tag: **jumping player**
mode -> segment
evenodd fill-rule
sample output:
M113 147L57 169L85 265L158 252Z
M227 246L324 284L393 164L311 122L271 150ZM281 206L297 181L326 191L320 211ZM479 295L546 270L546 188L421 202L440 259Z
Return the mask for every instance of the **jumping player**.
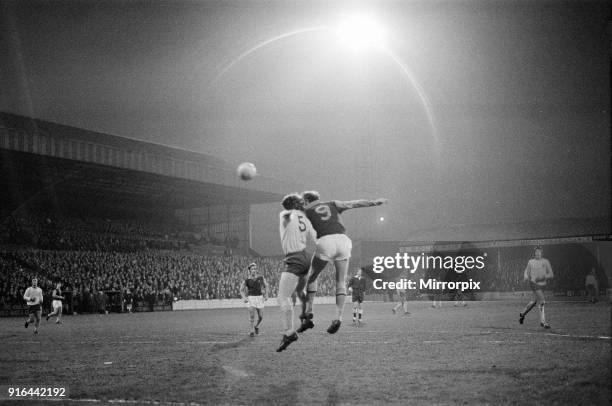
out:
M277 301L281 312L281 320L283 327L283 335L277 353L285 350L290 344L299 338L293 325L295 298L297 293L302 303L302 313L304 313L306 300L304 290L310 265L310 257L305 250L308 240L315 241L316 235L310 222L303 211L304 202L300 194L294 193L284 197L281 203L284 209L280 214L279 230L282 249L285 256L284 262L285 267L280 276Z
M263 315L264 303L267 299L267 285L263 276L258 274L258 267L256 263L252 263L248 265L249 277L243 281L240 288L240 292L243 299L248 304L250 320L250 336L253 337L257 334L259 334L259 326L263 319ZM255 312L257 312L258 320L256 324L254 323L255 317Z
M40 322L42 314L43 293L40 287L38 287L36 278L32 278L32 286L27 288L25 292L23 297L27 304L28 308L28 312L29 316L25 323L25 328L29 328L28 327L30 323L35 322L34 334L38 334L38 329Z
M320 196L316 191L303 192L303 197L306 204L305 209L306 214L317 234L317 240L315 253L312 259L307 289L307 303L306 312L301 315L302 324L297 331L301 332L314 327L312 307L317 288L317 277L329 262L333 262L335 266L336 292L336 308L335 317L327 331L328 333L333 334L337 332L341 324L346 294L346 278L352 246L351 240L345 233L345 228L340 219L340 214L346 210L356 208L378 206L386 203L387 199L342 201L335 200L324 202L319 202Z
M62 300L64 300L64 296L62 296L61 287L62 286L61 282L58 282L55 289L52 292L52 304L53 312L47 314L46 318L47 322L53 315L56 315L56 324L61 324L62 308L63 308L62 304Z
M348 287L348 291L352 294L353 324L357 324L357 326L360 326L363 320L363 314L362 303L364 299L364 295L366 288L366 282L364 278L362 278L362 270L358 269L355 275L349 280Z
M540 317L540 324L542 328L550 329L550 325L546 323L545 314L545 298L543 292L544 289L548 280L553 278L553 272L549 261L542 257L542 250L540 247L536 247L534 253L535 258L529 260L524 272L524 280L529 282L534 295L534 299L528 303L524 310L519 315L519 323L523 324L526 315L535 305L539 303Z

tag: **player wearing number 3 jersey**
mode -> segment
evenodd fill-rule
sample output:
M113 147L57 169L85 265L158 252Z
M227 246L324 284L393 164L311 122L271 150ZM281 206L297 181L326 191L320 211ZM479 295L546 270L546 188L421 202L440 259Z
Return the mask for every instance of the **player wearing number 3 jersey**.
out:
M313 191L303 192L303 197L306 204L305 213L317 234L316 250L311 262L310 273L307 288L307 303L306 310L300 317L303 322L297 332L302 332L314 326L312 312L312 305L317 289L317 277L329 262L334 262L336 276L336 309L335 318L327 331L332 335L337 332L341 324L346 294L346 279L352 247L351 241L345 233L345 228L340 219L340 214L346 210L356 208L376 206L386 203L387 199L342 201L337 200L325 202L320 202L320 193Z

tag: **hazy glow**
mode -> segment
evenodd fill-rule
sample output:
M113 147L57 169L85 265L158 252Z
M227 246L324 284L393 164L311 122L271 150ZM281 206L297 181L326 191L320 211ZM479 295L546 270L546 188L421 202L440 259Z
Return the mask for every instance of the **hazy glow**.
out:
M328 29L327 27L315 26L291 31L278 35L263 41L257 44L251 48L241 54L227 65L216 75L211 84L213 84L217 81L234 66L242 60L260 49L266 46L283 39L310 32L319 31Z
M379 219L380 222L383 222L385 220L384 217L381 216Z
M351 50L359 51L369 49L376 49L385 47L386 34L382 28L372 20L364 16L359 15L351 17L340 23L336 29L337 34L342 44Z
M390 49L385 45L386 34L374 21L362 16L356 16L346 20L342 23L335 27L325 26L317 26L304 28L286 32L260 42L239 55L222 69L209 85L213 85L237 64L252 54L273 43L293 37L319 31L327 31L337 34L347 47L355 50L376 49L389 57L397 66L410 87L415 90L420 100L425 112L431 132L433 152L432 160L434 164L436 177L440 174L439 143L436 122L431 106L425 93L412 73L400 58Z

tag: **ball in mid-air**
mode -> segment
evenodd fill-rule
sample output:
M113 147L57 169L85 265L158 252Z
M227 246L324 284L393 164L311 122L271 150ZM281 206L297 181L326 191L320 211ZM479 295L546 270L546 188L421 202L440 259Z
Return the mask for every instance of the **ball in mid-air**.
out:
M247 181L253 179L256 175L257 172L254 164L247 162L240 164L237 169L238 176L243 180Z

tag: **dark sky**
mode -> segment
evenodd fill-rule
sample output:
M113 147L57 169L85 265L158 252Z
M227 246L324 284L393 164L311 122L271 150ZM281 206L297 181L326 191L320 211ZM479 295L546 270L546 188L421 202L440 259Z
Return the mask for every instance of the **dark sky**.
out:
M610 2L504 1L375 1L371 2L291 1L0 1L1 110L89 129L213 154L232 163L252 161L265 176L294 181L322 192L323 198L388 197L391 203L384 208L345 215L355 238L404 239L416 230L459 224L489 224L610 215ZM355 12L366 13L385 30L390 54L376 48L357 53L346 50L327 30L322 29L282 38L258 49L221 74L237 57L258 44L282 34L309 27L334 27L342 18ZM276 206L254 208L254 226L268 231L276 229ZM433 116L428 116L417 86L427 99ZM378 216L385 215L385 223L377 224Z

